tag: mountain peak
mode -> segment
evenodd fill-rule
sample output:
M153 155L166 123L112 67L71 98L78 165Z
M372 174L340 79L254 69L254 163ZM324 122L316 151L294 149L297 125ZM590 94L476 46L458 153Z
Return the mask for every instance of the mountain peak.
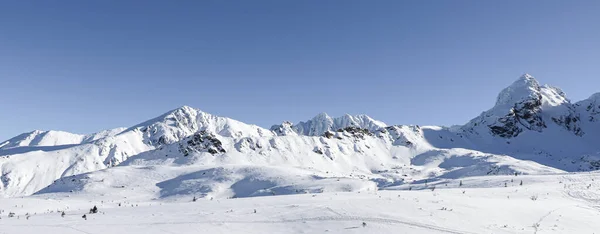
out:
M520 76L519 80L535 80L535 78L531 75L527 73L524 73L524 74Z
M318 114L314 117L313 116L313 120L327 120L332 118L325 112L322 112Z
M193 113L202 112L199 109L191 107L191 106L184 105L180 107L179 107L168 112L169 113L179 112L188 113Z
M382 128L388 125L380 121L375 120L366 115L355 115L345 114L339 117L331 117L325 113L320 113L310 120L305 122L301 122L293 126L294 130L300 135L317 136L322 134L327 131L333 131L347 127L351 126L356 127L362 128L370 130L374 130Z
M511 106L518 102L528 99L539 98L540 86L537 80L532 76L528 74L524 74L518 79L500 92L497 98L496 106L504 106L508 105Z
M524 87L539 88L540 86L539 82L533 76L529 74L526 73L522 75L508 87L515 86L520 87Z

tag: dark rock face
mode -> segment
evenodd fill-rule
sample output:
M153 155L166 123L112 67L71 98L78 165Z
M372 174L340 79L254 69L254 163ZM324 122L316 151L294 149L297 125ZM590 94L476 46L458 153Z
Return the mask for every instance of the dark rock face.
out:
M333 138L334 137L334 133L330 132L331 131L327 131L322 135L325 137L329 139Z
M533 97L514 104L507 115L498 119L495 123L487 125L493 135L505 138L512 138L518 136L525 129L540 132L547 127L541 116L542 97L538 92Z
M520 103L516 103L514 108L511 111L514 115L519 123L527 129L536 131L541 132L543 128L546 128L546 124L542 119L540 115L542 102L541 100L542 96L538 94L536 99L527 100Z
M337 132L346 132L350 134L352 136L359 139L365 139L365 136L373 136L373 133L372 133L367 129L355 127L350 126L342 129L338 129Z
M181 152L184 156L188 156L190 154L194 152L208 152L212 154L224 153L226 152L222 145L221 141L216 138L214 134L207 132L203 130L196 133L186 139L185 143L180 143L179 147Z
M11 174L7 173L3 173L0 177L0 182L2 183L2 187L4 188L8 187L8 186L11 181L10 177L8 176Z
M505 138L510 138L518 136L523 130L518 126L519 122L518 121L514 115L509 115L507 116L499 119L497 124L493 125L488 125L492 134L496 136L502 137Z
M572 132L576 135L579 136L583 136L584 134L583 130L581 129L579 125L580 119L579 115L573 114L566 116L552 117L552 120L557 124L562 126L566 129Z

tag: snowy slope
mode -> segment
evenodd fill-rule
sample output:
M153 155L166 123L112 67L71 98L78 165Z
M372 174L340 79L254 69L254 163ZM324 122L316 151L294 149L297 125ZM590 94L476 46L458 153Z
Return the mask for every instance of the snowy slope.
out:
M77 191L84 193L95 193L97 188L111 189L121 175L136 178L148 172L157 175L151 180L140 180L139 187L152 192L151 198L164 198L193 193L200 197L241 197L274 194L289 194L298 191L357 191L458 178L487 175L532 174L549 174L600 169L600 147L596 142L599 130L600 94L573 104L559 88L540 84L531 75L524 75L501 91L494 106L466 124L450 128L435 126L389 125L365 115L332 117L322 113L309 120L295 124L287 122L266 129L227 118L213 115L185 106L129 128L110 130L86 136L54 131L36 131L18 136L0 144L0 196L10 196ZM169 188L167 193L161 188Z
M91 142L99 139L115 135L125 130L125 128L117 128L115 129L105 130L89 135L82 135L59 131L43 131L37 130L17 136L1 143L0 144L0 150L19 147L27 147L50 146L73 145Z

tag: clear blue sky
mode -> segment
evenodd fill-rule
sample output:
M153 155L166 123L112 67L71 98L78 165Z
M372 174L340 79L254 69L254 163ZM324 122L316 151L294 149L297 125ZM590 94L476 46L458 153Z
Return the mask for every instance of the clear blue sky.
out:
M499 91L526 72L547 83L560 87L574 100L580 100L600 90L600 1L382 1L331 0L327 1L108 1L24 1L0 2L0 141L33 129L72 131L76 133L89 133L103 129L133 125L180 106L187 105L212 113L267 127L285 120L296 122L308 119L320 112L326 112L333 116L364 113L390 124L431 124L444 125L461 124L492 106Z

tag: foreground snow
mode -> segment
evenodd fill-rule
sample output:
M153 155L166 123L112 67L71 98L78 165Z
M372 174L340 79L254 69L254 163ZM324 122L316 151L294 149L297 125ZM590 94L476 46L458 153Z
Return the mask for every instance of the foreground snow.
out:
M466 178L461 180L447 180L412 186L402 185L386 191L334 192L326 193L255 197L232 199L200 199L193 203L191 195L168 199L150 199L144 196L126 197L126 193L106 193L99 197L97 190L93 193L47 193L28 197L0 199L0 210L4 210L0 217L0 233L65 233L261 233L598 233L600 214L600 173L590 173L518 176L491 176ZM80 217L95 205L101 210L98 214L87 214L87 221ZM7 218L8 212L14 212L16 217ZM59 211L65 210L66 216L62 218ZM142 190L131 194L145 194Z

